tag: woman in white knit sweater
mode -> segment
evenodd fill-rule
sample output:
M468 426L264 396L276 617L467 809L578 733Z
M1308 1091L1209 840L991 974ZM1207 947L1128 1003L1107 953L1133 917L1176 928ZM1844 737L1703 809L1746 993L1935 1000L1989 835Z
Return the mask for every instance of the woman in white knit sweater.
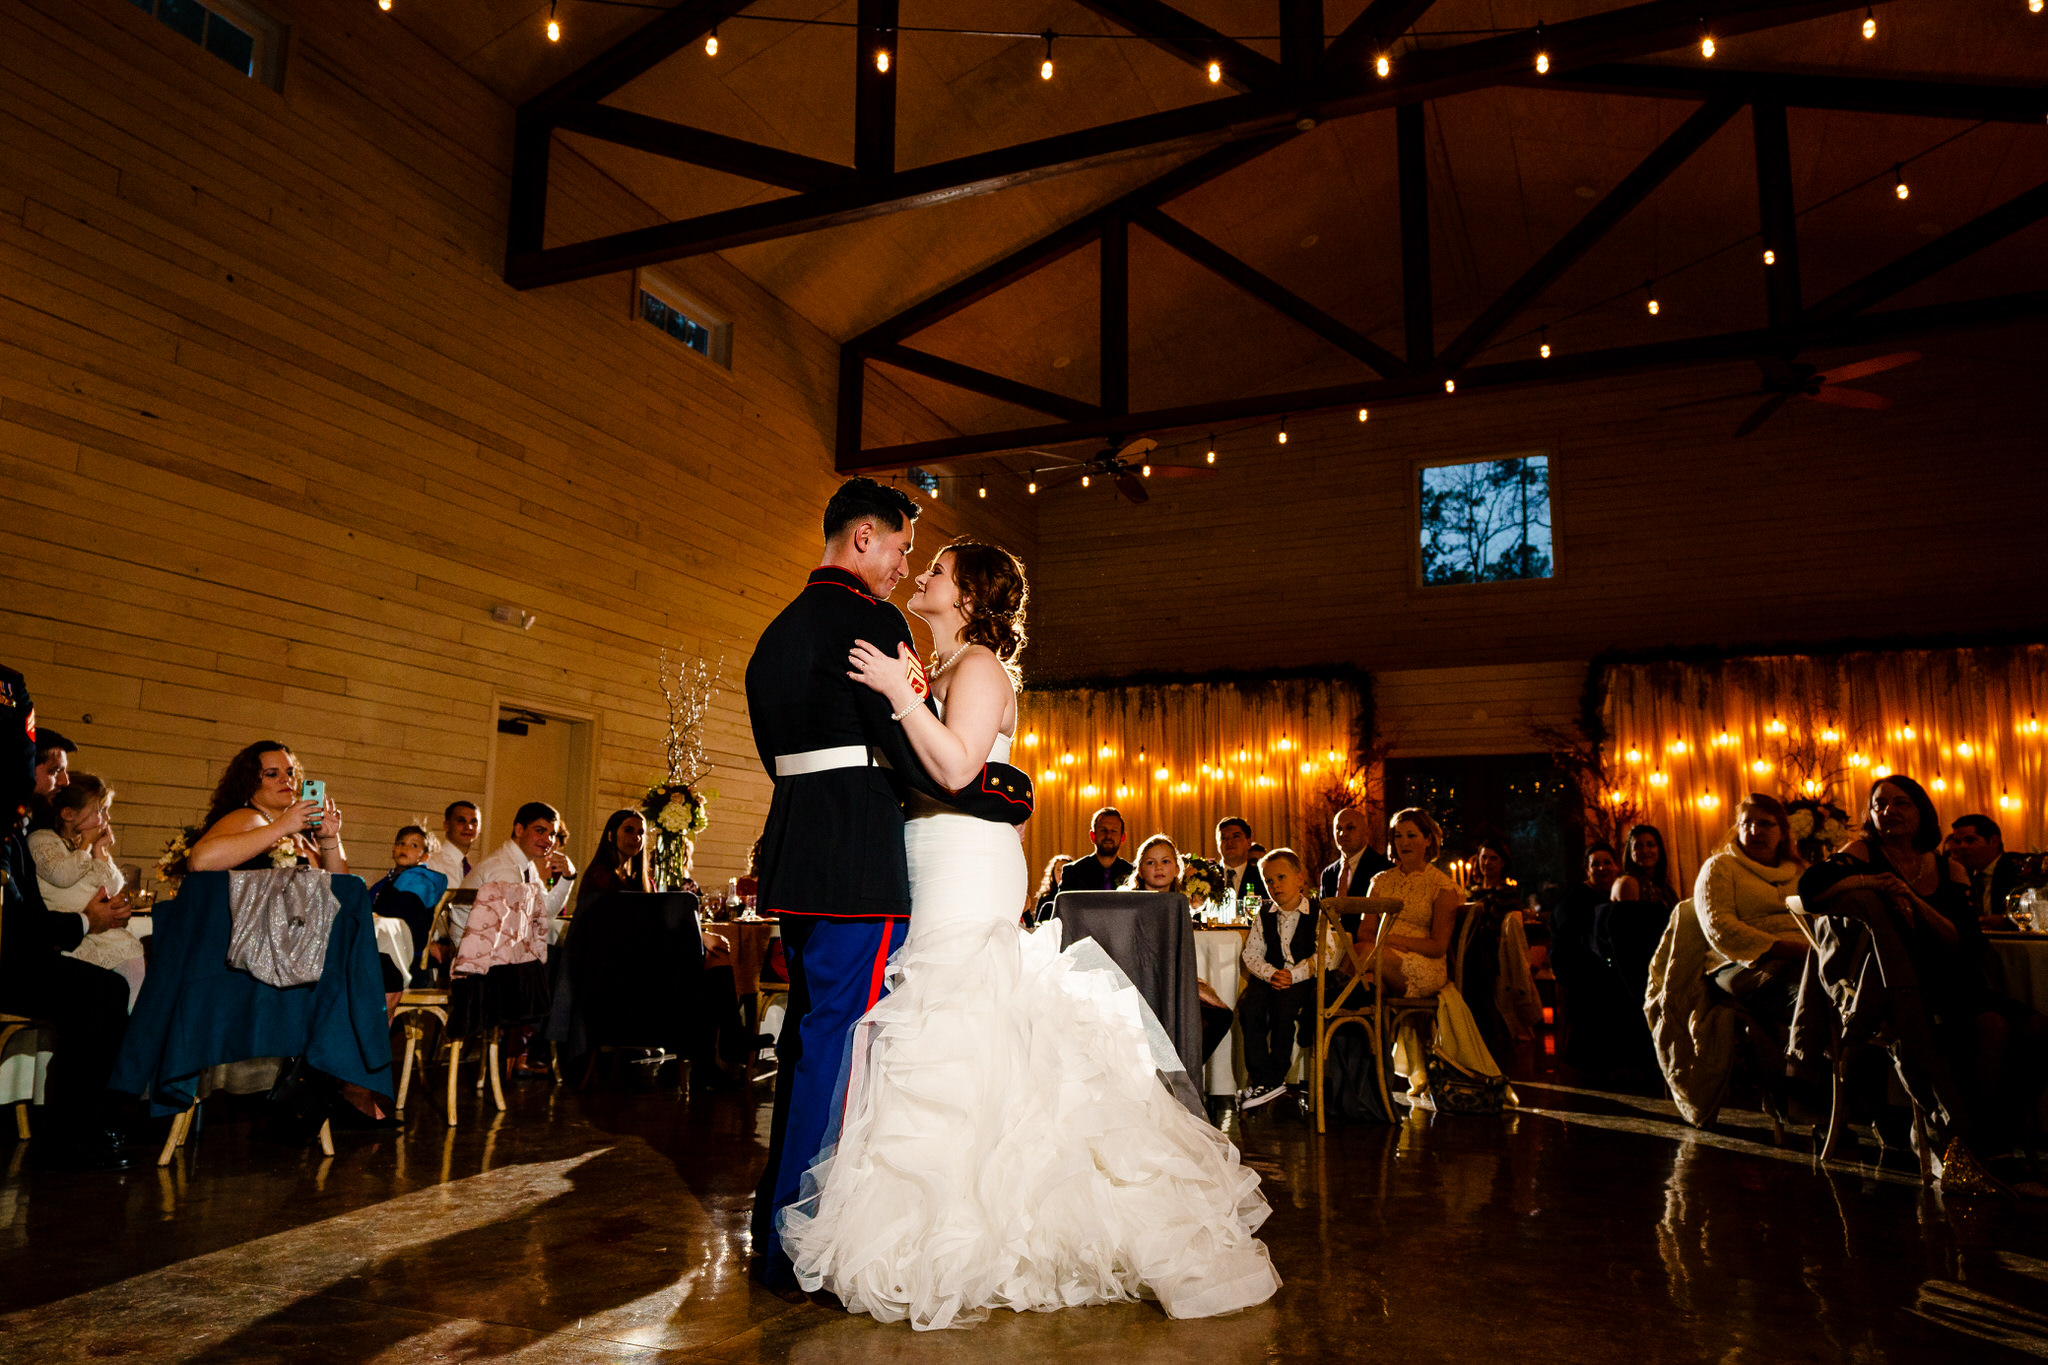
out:
M1786 905L1806 867L1793 850L1787 813L1781 802L1769 795L1751 794L1738 807L1736 824L1727 843L1704 863L1696 880L1692 904L1708 943L1707 967L1716 984L1756 1014L1788 1024L1795 1003L1808 943Z
M109 899L123 904L124 877L113 858L114 838L109 815L114 792L91 773L72 772L68 784L49 799L48 813L27 839L45 906L52 912L80 912L103 891ZM144 950L140 940L125 928L116 927L88 935L67 955L120 974L128 982L131 1010L144 976Z

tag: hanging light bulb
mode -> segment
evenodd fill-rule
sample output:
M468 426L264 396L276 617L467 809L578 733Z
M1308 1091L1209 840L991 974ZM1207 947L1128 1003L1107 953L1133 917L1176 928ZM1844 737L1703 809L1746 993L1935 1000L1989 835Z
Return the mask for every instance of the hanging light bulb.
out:
M1038 490L1038 485L1035 480L1027 482L1027 493L1034 496Z
M1085 488L1089 487L1091 482L1091 476L1084 474L1080 481L1082 487Z
M1362 423L1367 421L1369 417L1369 409L1362 407L1358 411L1358 420Z
M1539 347L1539 356L1543 359L1550 359L1553 350L1547 340L1547 327L1539 329L1540 342Z
M1212 59L1207 65L1207 76L1210 83L1215 84L1220 82L1222 78L1222 69L1219 62Z
M389 12L392 8L392 0L378 0L380 11Z
M977 496L984 499L987 497L987 489L984 481L978 485Z
M546 34L549 42L559 42L561 34L560 26L555 11L559 0L551 0L550 13L546 28Z
M704 49L707 56L714 57L719 53L719 40L716 25L711 32L706 38Z
M1454 394L1456 389L1455 380L1447 378L1444 382L1444 391L1448 394Z
M1052 56L1052 46L1056 35L1051 29L1047 29L1043 35L1046 44L1045 55L1040 68L1041 80L1049 81L1053 78L1054 67Z
M1547 74L1550 67L1550 62L1547 52L1538 52L1535 61L1535 69L1538 75Z
M1285 420L1284 416L1280 424L1277 439L1277 443L1284 446L1288 440Z
M1377 57L1375 67L1377 75L1382 78L1389 78L1391 71L1391 63L1390 58L1387 54L1383 53Z
M1701 53L1703 58L1710 59L1716 54L1716 43L1710 34L1703 37L1701 44Z
M2030 12L2038 14L2042 12L2044 7L2044 0L2028 0L2028 7Z
M1867 40L1875 39L1877 29L1877 25L1872 7L1866 7L1866 17L1861 26L1862 36Z
M886 73L890 70L891 56L888 47L877 48L875 56L875 63L877 71L881 73Z
M1660 304L1654 292L1654 282L1646 280L1644 288L1647 296L1647 311L1652 317L1660 314Z
M1775 265L1775 253L1773 249L1766 248L1763 253L1763 263L1767 266L1771 266Z
M1152 467L1148 464L1141 466L1141 477L1150 477L1152 472Z
M1209 437L1206 455L1206 463L1213 466L1216 462L1217 454L1215 447L1215 439L1213 434Z
M1908 186L1903 179L1903 167L1901 163L1895 165L1895 196L1902 201L1908 199L1910 191Z

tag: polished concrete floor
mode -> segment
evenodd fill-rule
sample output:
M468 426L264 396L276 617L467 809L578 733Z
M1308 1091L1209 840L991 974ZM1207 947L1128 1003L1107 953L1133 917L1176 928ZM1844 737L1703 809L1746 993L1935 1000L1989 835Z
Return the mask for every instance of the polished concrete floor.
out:
M1255 1360L1388 1360L2005 1362L2048 1356L2048 1204L1975 1204L1923 1191L1910 1169L1835 1165L1772 1148L1740 1113L1728 1133L1692 1134L1658 1101L1520 1083L1521 1111L1494 1118L1415 1115L1401 1128L1355 1127L1323 1137L1276 1105L1250 1115L1239 1137L1275 1208L1264 1233L1286 1285L1271 1304L1227 1319L1174 1323L1150 1303L995 1319L974 1330L922 1334L759 1292L745 1279L749 1198L765 1139L766 1094L689 1094L627 1080L583 1094L520 1084L503 1116L478 1107L458 1130L418 1106L401 1134L346 1140L334 1159L258 1143L247 1120L224 1111L171 1167L111 1175L42 1174L15 1148L0 1148L0 1361L292 1362L1005 1361L1031 1358L1192 1365Z

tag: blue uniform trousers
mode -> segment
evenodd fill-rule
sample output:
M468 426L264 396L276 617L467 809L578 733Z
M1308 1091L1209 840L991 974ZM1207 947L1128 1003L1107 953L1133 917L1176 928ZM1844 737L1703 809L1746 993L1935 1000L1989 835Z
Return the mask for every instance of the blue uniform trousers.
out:
M756 1278L775 1288L795 1288L794 1273L775 1226L775 1214L798 1198L803 1175L814 1162L844 1100L839 1084L854 1023L882 996L887 958L905 939L908 918L845 920L786 915L781 924L790 979L786 1013L777 1044L778 1072L767 1165L756 1195L752 1224Z

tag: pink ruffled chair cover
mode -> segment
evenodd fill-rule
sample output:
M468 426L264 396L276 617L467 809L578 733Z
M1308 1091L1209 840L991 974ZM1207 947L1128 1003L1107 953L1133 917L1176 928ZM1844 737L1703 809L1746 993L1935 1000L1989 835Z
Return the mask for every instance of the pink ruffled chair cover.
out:
M548 920L543 908L543 891L538 885L518 883L488 883L479 890L451 969L452 977L483 975L494 967L529 962L546 962Z

